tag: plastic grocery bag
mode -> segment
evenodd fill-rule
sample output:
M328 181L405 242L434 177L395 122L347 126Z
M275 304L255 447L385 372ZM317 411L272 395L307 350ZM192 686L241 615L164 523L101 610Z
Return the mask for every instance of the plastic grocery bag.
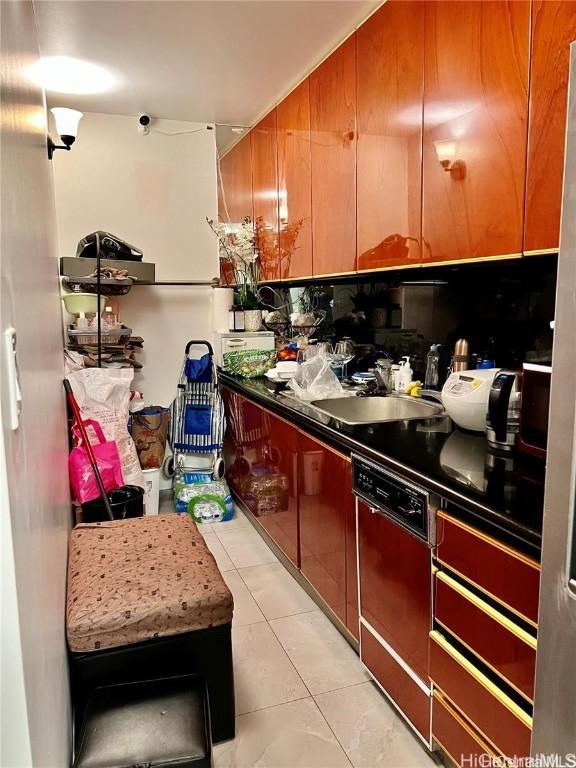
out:
M128 431L130 387L133 376L133 369L109 369L89 368L70 373L67 377L83 419L93 419L99 422L107 440L116 442L120 459L122 472L125 484L134 485L145 488L144 478L134 443Z
M329 361L317 355L312 358L303 362L299 367L295 377L289 381L288 385L299 399L309 401L347 396L331 367Z
M88 420L83 422L87 430L89 439L106 491L111 491L123 486L124 482L117 445L114 441L107 441L99 423L94 420ZM83 444L79 429L75 423L73 430L75 447L71 451L69 458L69 472L71 488L75 499L81 504L100 497L100 490L86 448ZM95 432L96 439L95 443L90 437L89 427Z

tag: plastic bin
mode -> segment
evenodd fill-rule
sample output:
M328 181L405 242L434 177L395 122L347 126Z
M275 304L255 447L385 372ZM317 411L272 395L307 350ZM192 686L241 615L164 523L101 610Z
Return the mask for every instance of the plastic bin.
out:
M160 469L143 469L144 480L146 485L145 490L145 512L146 516L154 515L158 515L159 511L159 497L160 475Z
M142 517L144 513L144 506L143 502L144 490L138 486L131 485L127 485L109 492L108 496L114 519L121 519L138 517ZM83 521L88 523L95 522L101 522L109 520L103 500L99 498L82 504Z

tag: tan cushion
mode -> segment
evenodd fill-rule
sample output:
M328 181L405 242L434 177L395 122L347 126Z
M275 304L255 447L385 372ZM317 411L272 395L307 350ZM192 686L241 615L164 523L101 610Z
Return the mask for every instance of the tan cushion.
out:
M122 646L224 624L232 621L233 599L215 562L194 522L189 516L169 514L118 521L78 525L70 535L67 595L67 635L71 651L84 652Z

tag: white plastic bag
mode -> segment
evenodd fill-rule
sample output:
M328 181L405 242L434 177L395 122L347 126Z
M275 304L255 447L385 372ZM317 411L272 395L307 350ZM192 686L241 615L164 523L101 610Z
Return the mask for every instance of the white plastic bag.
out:
M117 445L125 484L146 488L134 442L128 431L127 425L129 416L130 386L133 376L133 369L110 369L88 368L70 373L67 377L71 386L83 420L92 419L100 423L107 441L115 441Z
M317 355L300 365L294 378L290 380L288 385L299 399L309 401L347 396L331 367L329 361Z

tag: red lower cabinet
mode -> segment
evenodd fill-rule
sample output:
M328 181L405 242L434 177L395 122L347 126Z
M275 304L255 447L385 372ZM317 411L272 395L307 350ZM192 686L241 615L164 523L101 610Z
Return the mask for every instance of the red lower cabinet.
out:
M295 566L299 566L297 457L298 447L298 430L292 425L231 390L224 388L223 393L227 422L224 450L224 456L227 469L226 476L230 486L239 498L256 517L260 523Z
M426 692L414 679L365 627L361 623L360 627L361 641L361 657L364 664L405 716L428 744L430 737L430 710L431 702L430 691Z
M271 472L270 478L280 491L271 490L278 502L270 506L269 510L257 517L261 524L295 566L299 566L298 515L298 430L286 421L272 414L267 414L268 428L268 440L266 458L267 466Z
M428 545L383 515L370 509L366 504L358 502L358 537L360 576L360 614L424 682L428 681L428 638L431 625L431 557Z
M533 697L536 656L536 638L446 573L440 571L436 574L435 585L435 620L470 650L505 681L530 701Z
M347 505L346 520L346 621L347 627L351 634L358 640L359 636L358 580L357 570L356 516L355 502L351 505Z
M475 727L478 732L494 747L495 751L509 757L530 755L530 747L532 720L525 710L514 701L464 656L439 632L433 630L431 634L430 653L430 676L436 687L444 693Z
M343 624L347 625L346 570L346 537L347 519L352 513L354 503L351 488L351 475L350 462L346 457L322 443L300 432L299 437L299 500L301 572L307 579Z
M439 562L536 627L538 609L540 570L538 563L467 524L450 516L442 510L437 513L437 542L436 555Z
M435 690L432 705L432 729L433 739L437 746L445 752L458 767L462 768L472 764L481 765L482 756L495 757L495 752L483 739L441 692Z

